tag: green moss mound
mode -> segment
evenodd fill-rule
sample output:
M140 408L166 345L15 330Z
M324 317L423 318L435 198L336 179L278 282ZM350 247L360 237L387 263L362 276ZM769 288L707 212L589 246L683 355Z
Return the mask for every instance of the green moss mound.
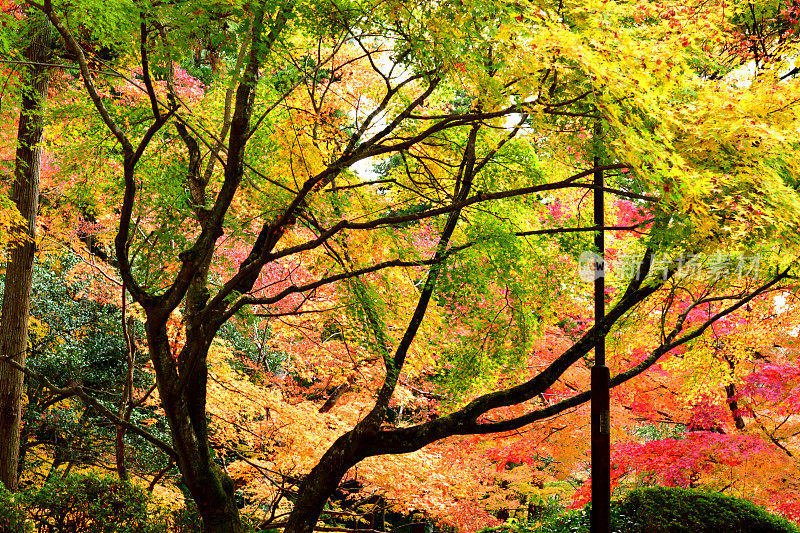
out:
M653 487L633 490L620 502L613 502L610 517L611 533L800 533L800 527L746 500L716 493L668 487ZM514 523L491 529L515 533L588 533L590 529L590 504L580 510L555 512L542 523L532 524Z
M800 529L786 520L770 513L750 501L720 494L678 488L655 487L632 491L620 505L621 514L627 518L622 533L799 533Z

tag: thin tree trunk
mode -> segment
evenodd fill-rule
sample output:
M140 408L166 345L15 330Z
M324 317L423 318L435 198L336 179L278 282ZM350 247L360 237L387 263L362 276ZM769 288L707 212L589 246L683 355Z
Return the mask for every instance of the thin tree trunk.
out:
M47 97L49 71L43 64L48 61L51 27L47 21L41 21L36 29L32 42L25 52L25 59L32 63L25 68L15 165L15 179L12 194L12 198L22 216L27 222L28 239L23 243L9 246L0 330L0 355L7 357L12 357L20 364L25 365L28 337L28 328L35 242L35 232L41 163L41 145L44 123L43 113ZM0 364L0 480L11 492L17 489L22 404L23 374L9 365Z
M726 398L737 430L743 430L746 426L738 406L735 384L732 382L725 386ZM731 371L731 375L732 379L735 379L735 364L733 358L725 356L725 357Z
M745 427L745 423L739 410L738 403L736 400L736 392L735 385L732 383L725 386L727 401L737 430L743 430Z
M118 410L118 417L128 423L133 410L133 378L135 363L135 346L132 337L133 318L126 315L126 294L123 286L122 295L122 318L121 325L126 347L127 359L127 367L126 378ZM127 481L128 477L126 462L125 440L126 428L120 425L116 427L115 444L115 455L117 472L120 480Z

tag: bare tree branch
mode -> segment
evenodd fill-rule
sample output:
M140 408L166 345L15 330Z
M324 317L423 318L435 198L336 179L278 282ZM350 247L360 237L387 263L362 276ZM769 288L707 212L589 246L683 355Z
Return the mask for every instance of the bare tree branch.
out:
M90 406L107 419L116 425L123 427L150 442L173 458L177 457L175 450L168 444L157 437L142 429L126 421L121 419L97 400L85 392L82 386L76 385L65 387L58 387L42 375L18 363L9 357L0 357L0 361L10 365L23 373L30 378L35 380L56 394L70 396L75 395L81 398L86 404Z

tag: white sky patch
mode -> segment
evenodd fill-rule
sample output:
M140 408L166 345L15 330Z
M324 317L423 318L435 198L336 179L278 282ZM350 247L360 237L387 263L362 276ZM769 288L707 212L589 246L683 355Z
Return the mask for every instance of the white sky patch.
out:
M774 310L777 315L779 315L787 311L789 307L787 303L787 298L785 294L781 293L775 296L773 300Z
M788 303L788 293L778 293L773 299L773 308L776 315L780 315L788 311L789 311L790 307ZM796 337L800 336L800 326L795 326L787 331L787 334L793 337Z
M375 163L376 163L372 157L358 161L349 167L352 172L360 179L364 181L371 181L377 178L377 174L373 171Z

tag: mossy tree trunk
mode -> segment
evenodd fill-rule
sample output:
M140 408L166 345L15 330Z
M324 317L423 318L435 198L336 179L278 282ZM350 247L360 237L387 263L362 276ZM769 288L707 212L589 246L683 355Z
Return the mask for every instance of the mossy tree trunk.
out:
M39 18L32 30L32 41L23 54L28 63L24 68L12 199L26 224L24 241L9 243L0 328L0 355L12 358L21 365L25 364L28 345L28 331L39 193L39 179L41 167L41 143L44 127L44 110L47 98L49 70L44 64L48 61L50 51L51 27L47 20ZM20 436L22 409L23 373L7 364L0 363L0 481L11 491L16 491L18 480Z

